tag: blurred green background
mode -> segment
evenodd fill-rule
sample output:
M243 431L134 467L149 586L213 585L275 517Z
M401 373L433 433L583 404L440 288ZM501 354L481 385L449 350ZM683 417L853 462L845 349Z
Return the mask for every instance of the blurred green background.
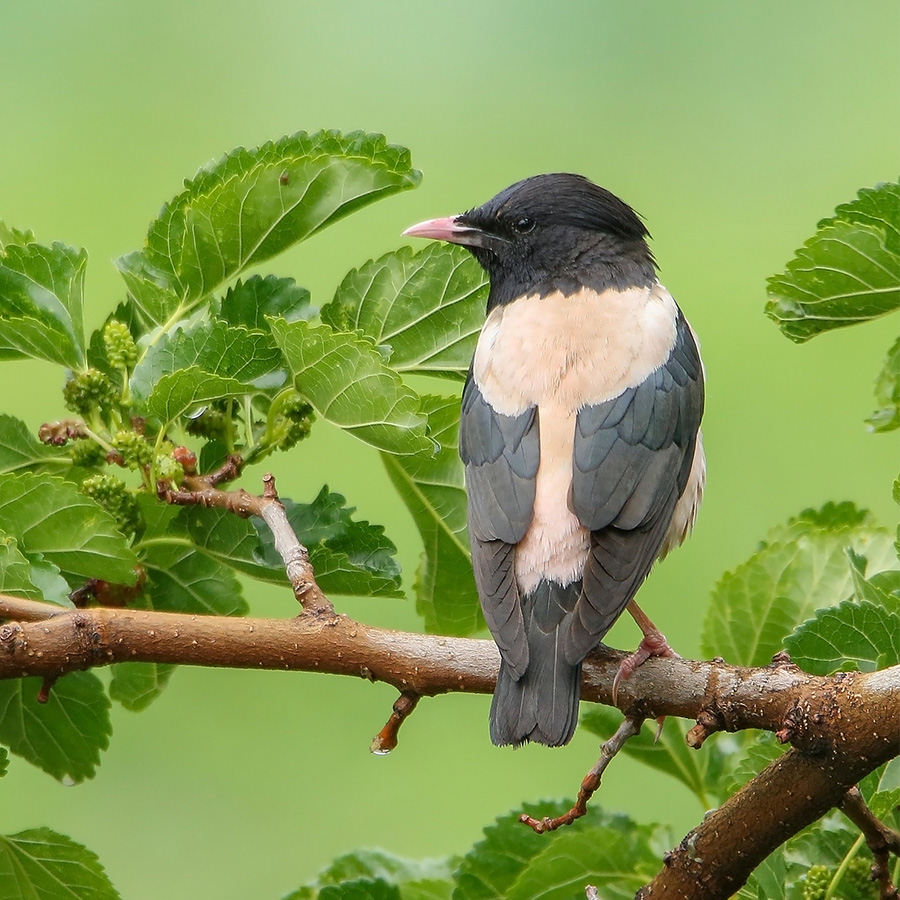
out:
M862 422L873 408L872 385L897 320L828 335L797 348L763 317L765 277L780 270L821 219L864 186L895 177L898 169L898 6L895 0L758 0L748 3L601 0L412 2L127 2L83 2L0 5L3 139L0 143L0 220L89 250L89 324L96 327L124 290L110 259L141 245L148 220L200 165L239 144L250 146L298 130L366 128L408 146L425 177L420 188L362 211L264 268L306 284L324 304L346 270L399 245L401 230L413 222L475 206L518 178L544 171L580 171L627 199L648 221L662 275L701 336L710 389L705 432L710 471L708 493L694 539L656 571L641 593L643 603L682 654L696 654L708 592L721 572L746 558L771 524L828 499L854 499L891 522L890 483L899 466L896 436L868 436ZM0 785L0 831L47 824L96 850L126 900L274 899L299 885L340 852L371 845L414 857L465 851L489 820L527 799L573 795L596 754L596 741L580 734L567 749L496 750L487 741L487 697L448 697L425 701L404 728L399 749L386 759L370 756L367 744L390 712L394 691L354 680L300 675L180 669L164 698L140 716L115 709L113 743L94 782L65 788L16 759ZM313 440L272 462L282 494L308 501L325 481L393 536L409 585L421 550L410 520L391 490L374 452L321 424ZM640 819L669 820L680 836L702 813L687 792L625 760L616 760L597 800ZM61 414L61 373L46 364L5 363L3 408L36 426ZM339 601L339 608L370 623L418 628L411 601ZM296 612L291 594L249 586L254 614L288 616ZM623 621L609 642L633 647L637 629Z

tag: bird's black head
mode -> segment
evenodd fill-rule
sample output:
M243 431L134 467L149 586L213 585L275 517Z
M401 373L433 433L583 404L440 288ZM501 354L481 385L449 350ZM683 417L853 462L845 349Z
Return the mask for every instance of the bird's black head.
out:
M428 221L405 231L407 235L438 238L466 246L490 275L491 285L489 307L511 302L523 294L559 292L570 294L586 286L598 290L651 285L655 280L655 265L646 241L649 232L635 212L615 195L576 174L545 174L525 179L507 188L486 203L456 217Z

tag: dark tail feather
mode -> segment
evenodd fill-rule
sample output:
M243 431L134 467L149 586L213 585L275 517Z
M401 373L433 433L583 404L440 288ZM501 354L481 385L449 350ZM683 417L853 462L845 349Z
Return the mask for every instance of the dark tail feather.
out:
M505 664L501 664L490 713L490 737L495 745L519 745L530 740L550 746L559 746L569 742L577 724L580 689L581 664L572 665L566 661L562 646L563 618L574 606L581 589L580 582L563 587L551 582L543 582L522 601L530 661L525 672L517 681Z

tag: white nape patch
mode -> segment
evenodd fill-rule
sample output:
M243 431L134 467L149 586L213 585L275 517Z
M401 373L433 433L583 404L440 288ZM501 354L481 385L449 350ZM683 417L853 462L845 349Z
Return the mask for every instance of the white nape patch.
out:
M668 292L658 283L649 288L634 288L623 291L608 290L599 294L586 288L568 297L557 293L542 297L531 295L491 311L479 338L474 359L474 376L485 399L499 413L517 416L533 405L538 407L541 461L537 475L534 514L531 526L516 550L517 583L524 594L534 589L543 578L567 585L581 577L590 546L590 535L567 506L571 487L575 421L579 408L607 401L642 382L667 359L676 340L677 305Z

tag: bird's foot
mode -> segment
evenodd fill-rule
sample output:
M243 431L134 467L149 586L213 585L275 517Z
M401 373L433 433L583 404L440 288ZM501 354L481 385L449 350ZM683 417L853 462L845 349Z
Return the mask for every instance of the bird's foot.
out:
M612 696L613 704L617 706L617 696L620 683L631 676L648 658L655 657L682 658L669 645L664 635L654 628L645 632L643 638L635 651L624 659L620 665L612 685Z

